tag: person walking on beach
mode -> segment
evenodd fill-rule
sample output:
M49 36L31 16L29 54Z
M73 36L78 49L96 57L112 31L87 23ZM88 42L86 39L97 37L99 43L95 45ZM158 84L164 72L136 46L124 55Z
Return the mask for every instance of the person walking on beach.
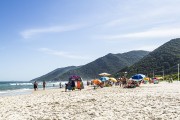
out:
M62 87L62 85L60 81L59 86L61 89Z
M36 81L34 83L34 92L35 90L36 92L37 88L38 85Z
M75 81L73 79L71 82L72 91L75 90Z
M43 81L43 90L45 90L46 83L47 82Z

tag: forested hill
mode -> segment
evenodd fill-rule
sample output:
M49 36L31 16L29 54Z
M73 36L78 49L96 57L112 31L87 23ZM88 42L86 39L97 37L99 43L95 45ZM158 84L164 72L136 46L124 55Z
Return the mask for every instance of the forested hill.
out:
M136 73L140 73L145 74L151 76L152 76L154 72L155 75L162 75L164 70L165 75L166 74L168 74L177 73L178 69L177 64L179 64L180 62L180 38L176 38L178 39L173 39L166 43L161 46L150 53L145 57L138 62L131 66L131 67L123 69L119 72L127 71L129 73L128 75L130 76Z
M137 62L149 53L148 51L130 51L130 52L119 54L113 54L111 53L99 58L92 62L82 66L77 67L73 66L65 68L60 68L53 71L49 73L38 78L32 80L32 81L36 80L37 81L44 81L42 80L51 81L68 80L69 76L72 75L79 75L84 79L90 79L99 77L98 74L103 72L107 72L112 74L120 70L126 66L130 66L136 62Z
M111 54L111 53L104 56L100 58L96 59L96 60L81 67L77 69L71 70L67 72L60 76L60 79L63 80L67 80L67 78L71 75L80 75L82 78L87 79L97 78L99 73L106 72L112 74L120 70L126 66L130 66L137 62L149 53L150 52L144 51L132 51L130 52L129 52L121 54Z
M58 79L59 77L60 76L64 73L70 70L76 69L80 67L81 66L78 67L74 66L70 66L68 67L58 68L40 77L36 78L30 81L43 81L43 80L47 81L51 81L60 80Z

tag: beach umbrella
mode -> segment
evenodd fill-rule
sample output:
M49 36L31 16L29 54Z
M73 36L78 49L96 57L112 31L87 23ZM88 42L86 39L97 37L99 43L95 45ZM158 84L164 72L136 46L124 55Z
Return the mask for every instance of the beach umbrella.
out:
M145 75L141 74L137 74L133 76L132 75L132 80L135 81L139 81L143 80L144 77L145 79Z
M102 82L98 79L94 79L93 81L92 79L93 84L98 85Z
M144 80L150 80L150 78L149 77L145 77Z
M108 79L113 82L117 82L117 80L115 78L111 77Z
M101 73L98 75L103 76L110 76L112 74L106 73Z
M109 80L109 77L102 77L99 79L103 82Z

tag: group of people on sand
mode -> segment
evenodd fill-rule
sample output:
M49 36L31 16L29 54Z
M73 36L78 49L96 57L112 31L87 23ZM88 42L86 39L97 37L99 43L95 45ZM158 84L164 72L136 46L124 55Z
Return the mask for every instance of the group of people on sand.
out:
M118 79L117 78L117 82L107 81L101 82L98 84L94 84L94 89L98 88L96 87L101 87L101 88L105 87L114 86L112 85L119 86L125 88L132 88L139 87L139 86L141 83L141 81L134 81L127 78L123 76L124 77L122 77Z
M35 92L38 88L38 84L35 80L33 87L34 85L34 90ZM46 84L46 82L44 80L42 86L43 84L43 90L45 90Z
M120 83L120 88L122 86L124 88L132 88L139 87L141 83L141 81L134 81L130 79L128 79L124 77L123 77L119 79Z
M72 91L76 89L77 88L79 90L83 89L84 85L83 87L83 82L80 80L69 80L69 82L65 84L65 92L68 90L72 90Z
M65 90L66 92L68 88L68 90L72 90L72 91L76 89L79 89L80 90L84 88L83 82L80 80L78 80L74 81L76 80L73 80L69 81L69 82L65 84ZM34 91L38 90L38 84L35 80L33 84L34 90ZM44 91L46 87L46 83L44 80L42 84L43 89ZM63 86L60 81L59 86L61 89ZM53 85L54 87L54 84Z
M119 86L125 88L132 88L137 87L139 86L141 82L138 82L130 80L125 77L124 77L117 79L117 82L116 83L110 82L112 83L108 82L108 84L112 86L114 84L115 86ZM74 91L76 89L80 90L84 88L84 86L82 80L69 80L68 83L65 84L65 93L67 90L71 90ZM38 90L38 84L35 80L34 85L34 91ZM46 83L44 80L42 84L43 89L44 91L46 87ZM102 84L97 85L102 88L103 86L104 88L105 83L103 82L100 83ZM87 86L92 85L93 85L92 80L91 82L87 81ZM60 88L62 88L62 85L60 81Z
M125 87L127 85L127 81L128 79L127 78L123 76L124 77L119 78L117 81L116 85L119 85L121 87Z

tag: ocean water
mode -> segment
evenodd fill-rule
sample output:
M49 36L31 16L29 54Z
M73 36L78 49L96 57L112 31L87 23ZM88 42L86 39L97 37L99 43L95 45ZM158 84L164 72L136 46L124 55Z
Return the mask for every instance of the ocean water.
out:
M0 81L0 96L12 96L16 95L31 94L33 91L33 82L21 81ZM46 89L59 88L59 83L61 82L46 82ZM42 89L42 82L38 82L38 89ZM61 86L65 86L65 83L67 82L64 81L60 83L63 85Z

